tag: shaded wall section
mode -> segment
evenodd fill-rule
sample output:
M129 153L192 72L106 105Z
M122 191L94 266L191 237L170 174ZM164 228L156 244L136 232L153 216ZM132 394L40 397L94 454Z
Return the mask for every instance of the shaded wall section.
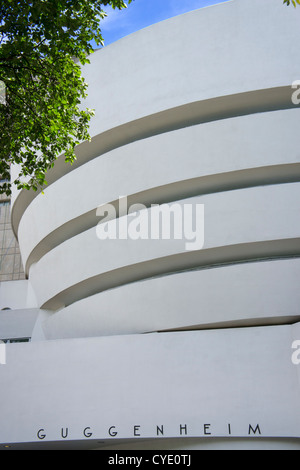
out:
M25 276L18 243L12 231L10 220L10 200L4 195L0 195L0 281L24 280Z

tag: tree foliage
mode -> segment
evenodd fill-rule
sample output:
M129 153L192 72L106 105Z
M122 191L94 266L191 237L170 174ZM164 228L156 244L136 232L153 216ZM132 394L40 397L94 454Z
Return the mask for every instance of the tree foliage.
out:
M59 155L64 154L66 161L72 163L75 158L74 149L76 145L90 138L88 128L93 111L89 109L82 110L79 105L87 93L87 86L81 74L81 66L89 62L88 56L93 52L92 41L99 45L104 45L99 23L106 15L102 8L108 5L115 9L123 9L128 5L122 0L2 0L0 4L0 174L3 179L10 179L10 164L18 164L20 169L18 177L14 182L19 189L23 188L36 190L46 184L46 173L53 165ZM0 187L0 193L11 194L11 184L9 181Z
M288 6L291 4L295 5L294 6L295 8L298 3L300 6L300 0L284 0L284 2L282 2Z

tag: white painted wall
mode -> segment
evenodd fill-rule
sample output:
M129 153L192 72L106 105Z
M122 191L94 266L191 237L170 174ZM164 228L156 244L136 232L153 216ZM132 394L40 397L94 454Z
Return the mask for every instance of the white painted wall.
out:
M183 128L186 119L192 115L208 119L210 110L214 110L214 117L229 114L232 107L243 113L251 110L254 100L258 109L264 103L270 109L291 106L291 84L300 77L300 63L295 59L298 55L299 31L298 26L300 12L293 9L283 8L281 2L253 0L235 0L226 3L192 12L152 26L125 38L91 55L91 64L84 67L84 75L89 85L89 97L83 105L97 110L91 126L92 143L79 150L77 163L72 166L64 165L64 157L47 178L49 184L76 167L113 147L119 146L129 136L129 141L146 136L151 128L156 129L155 121L159 122L159 127L153 133L160 133L167 125L166 116L160 114L169 111L167 121L173 122L175 115ZM13 209L12 218L16 232L21 215L35 195L26 191L21 194L14 193L15 204ZM289 39L289 48L285 47L287 35ZM224 97L230 97L224 108ZM281 88L286 89L284 97ZM194 113L191 108L198 108Z
M0 311L0 340L30 339L32 337L32 333L39 314L39 309L22 309L18 310Z
M194 191L213 191L223 186L267 184L273 181L284 182L288 178L300 177L300 152L298 146L298 133L299 109L287 110L233 118L185 128L135 142L114 150L94 159L60 179L45 189L45 193L36 197L26 210L21 220L18 235L24 261L28 272L30 264L35 261L57 244L76 234L81 227L87 227L92 222L97 225L96 209L100 205L117 200L121 195L127 195L135 203L163 201L167 203L171 193L174 199L182 199L183 192ZM285 126L284 139L282 135L283 121ZM82 183L88 181L88 187Z
M9 308L13 310L16 310L24 308L37 308L37 301L34 292L30 283L26 280L20 280L18 281L9 281L0 283L0 310L4 308Z
M290 85L293 81L299 79L300 66L297 60L298 46L292 39L300 34L298 28L300 13L292 9L282 8L281 2L253 0L235 0L230 2L192 12L157 24L131 35L92 55L90 65L86 67L84 73L91 90L86 105L92 108L97 104L101 104L92 124L92 135L167 109L193 102L250 91ZM289 38L289 48L286 47L287 34ZM106 109L105 115L101 113L101 109Z
M299 323L299 202L300 186L298 131L299 111L292 102L292 82L300 79L299 44L300 9L286 8L273 0L237 0L195 12L150 27L95 53L83 71L90 86L86 105L97 110L91 125L92 142L79 145L77 163L69 168L61 156L48 178L49 186L43 196L24 191L13 196L12 221L29 278L18 293L0 285L3 305L11 301L14 308L34 306L27 298L29 284L37 298L35 306L42 307L33 331L33 343L7 345L7 365L0 365L0 417L6 425L0 427L0 443L28 442L36 446L38 429L46 430L42 445L61 439L61 429L69 429L68 439L61 442L97 448L110 437L107 429L116 425L118 439L155 439L156 426L165 425L165 438L179 438L182 447L191 445L178 434L180 425L187 425L189 438L201 439L208 429L222 446L231 426L233 442L254 448L249 426L261 426L261 446L285 447L299 447L300 429L299 400L300 368L292 362L292 342L300 339ZM96 206L110 202L129 194L131 203L205 203L205 242L202 250L186 252L185 241L109 241L101 243L96 237ZM207 328L212 330L141 334L178 328L182 329ZM94 432L90 439L82 435L87 426ZM203 447L203 440L192 445Z
M203 264L202 258L207 256L205 264L213 265L224 260L216 250L214 257L209 250L222 249L232 261L249 256L256 243L270 244L274 240L280 240L282 244L278 254L284 254L286 244L290 245L295 254L299 252L300 245L298 237L300 229L299 206L299 183L276 185L216 193L180 201L180 204L204 204L205 209L204 228L204 248L193 253L186 250L186 239L178 240L135 240L109 239L104 241L97 238L96 226L66 241L48 253L30 269L30 278L36 293L40 307L54 309L67 305L83 296L89 295L94 286L94 280L97 285L97 292L134 279L137 280L164 272L172 272L177 269L187 269L195 266L197 260L199 267ZM239 254L236 245L245 245L244 253ZM182 255L176 265L175 255ZM148 265L150 261L154 263L152 267ZM196 230L202 230L202 226Z
M300 267L300 260L282 260L259 263L249 263L222 267L214 269L186 272L144 281L113 289L81 300L54 314L49 313L43 324L43 331L48 339L78 337L82 336L89 337L126 334L134 334L180 328L213 328L282 322L294 322L299 320L300 293L299 289Z
M300 438L299 391L299 367L292 364L291 357L293 340L299 336L299 326L283 326L196 332L172 333L41 342L7 345L7 364L0 366L0 409L2 422L6 425L0 427L0 442L18 443L23 442L38 444L37 432L47 436L39 443L44 445L50 441L62 441L61 432L65 435L68 427L68 434L64 445L73 441L90 441L83 434L83 430L88 427L95 446L97 442L109 439L132 439L131 448L142 439L157 438L157 426L164 426L164 437L217 438L228 437L230 424L231 436L235 438L253 438L249 424L255 430L259 424L255 438L282 438L280 446L284 446L284 438ZM185 449L185 440L181 439L181 448ZM112 432L118 432L113 438L108 431ZM251 448L253 441L244 444Z
M95 53L83 71L89 85L89 96L85 105L96 108L96 115L91 125L92 143L80 146L78 163L69 170L59 161L52 173L45 194L31 199L27 192L19 194L13 206L12 219L19 238L24 264L37 297L39 306L55 311L96 293L144 278L196 267L258 259L299 255L299 204L300 156L297 141L297 126L299 110L292 103L292 84L300 75L299 63L294 59L299 41L298 12L271 1L239 0L196 11L147 28ZM116 201L120 195L129 195L130 203L183 202L205 204L205 246L194 258L186 252L185 241L120 241L100 243L96 236L96 206ZM290 38L288 52L285 44L287 30ZM272 25L272 34L266 25Z

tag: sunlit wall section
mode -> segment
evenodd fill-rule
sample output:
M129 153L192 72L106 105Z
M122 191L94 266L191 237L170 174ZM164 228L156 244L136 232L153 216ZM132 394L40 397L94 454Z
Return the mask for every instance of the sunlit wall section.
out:
M297 321L300 315L298 304L300 209L300 157L298 141L300 64L295 58L298 54L300 12L272 0L236 0L189 13L149 27L96 52L82 70L90 89L85 105L95 109L95 116L91 124L92 141L78 146L76 164L67 166L62 156L49 174L46 193L33 195L27 191L14 196L12 215L13 228L19 239L25 271L35 292L39 307L44 311L39 334L48 339L139 333L212 327L275 324ZM149 219L153 205L167 208L170 214L175 203L183 215L182 224L187 230L181 236L160 237L129 235L98 237L102 229L114 234L114 227L128 227L133 219L131 208ZM187 249L187 232L195 237L193 249ZM190 207L191 223L189 228L184 218L186 207ZM197 208L202 207L202 219L197 219Z

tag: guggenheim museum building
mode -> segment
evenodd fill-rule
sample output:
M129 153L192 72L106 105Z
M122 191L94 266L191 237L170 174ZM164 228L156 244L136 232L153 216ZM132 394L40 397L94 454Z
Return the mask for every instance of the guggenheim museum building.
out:
M94 53L82 72L89 86L85 106L96 110L90 126L91 141L77 146L77 163L68 166L62 155L48 174L45 192L15 191L10 201L0 200L1 269L0 296L0 449L176 449L285 449L300 450L300 58L300 9L282 5L282 0L233 0L169 19L134 33Z

